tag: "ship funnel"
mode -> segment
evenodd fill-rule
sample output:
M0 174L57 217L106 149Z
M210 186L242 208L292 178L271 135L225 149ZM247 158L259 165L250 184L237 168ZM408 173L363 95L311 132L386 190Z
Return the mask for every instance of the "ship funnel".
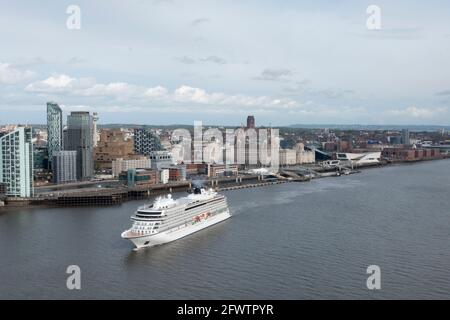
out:
M201 188L197 187L195 187L194 190L194 194L201 194Z

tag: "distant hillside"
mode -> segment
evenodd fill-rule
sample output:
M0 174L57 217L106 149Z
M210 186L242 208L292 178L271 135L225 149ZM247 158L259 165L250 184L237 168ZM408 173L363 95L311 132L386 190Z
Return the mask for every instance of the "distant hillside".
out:
M397 130L408 129L411 131L429 131L450 130L450 126L428 125L361 125L357 124L351 125L327 124L296 124L289 126L292 128L318 129L323 129L328 128L328 129L351 130Z
M450 131L450 125L446 126L432 125L365 125L355 124L351 125L333 124L293 124L295 125L283 126L273 126L273 128L300 129L323 129L348 130L394 130L398 131L406 128L412 131L438 131L443 129L446 131ZM160 125L147 125L135 124L118 123L114 124L99 124L98 127L107 129L116 128L157 128L174 129L179 128L192 129L193 125L180 124ZM209 124L203 124L203 128L213 127L214 128L237 128L240 126L225 126ZM32 127L46 129L46 124L33 124Z

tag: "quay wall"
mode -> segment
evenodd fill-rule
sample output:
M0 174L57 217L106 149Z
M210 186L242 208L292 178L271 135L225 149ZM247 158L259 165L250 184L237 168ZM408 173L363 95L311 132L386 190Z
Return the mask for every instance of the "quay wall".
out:
M165 184L160 184L148 186L142 186L130 188L122 187L108 188L91 191L80 189L75 192L64 192L32 198L10 198L2 199L3 203L0 206L0 210L6 210L9 208L15 208L39 206L59 207L102 206L119 205L126 201L144 199L157 195L172 192L188 191L192 186L192 181L184 181ZM218 191L224 191L267 186L284 183L309 181L312 178L307 178L300 176L290 175L284 176L278 174L270 178L254 175L237 176L222 178L215 178L208 180L202 181L202 185L210 187ZM341 175L341 168L335 168L332 170L317 170L318 167L309 166L320 174L313 178L337 176ZM378 165L359 166L353 169L377 168L381 166L405 164L411 164L411 161L384 162ZM358 173L358 170L354 170L346 173ZM428 159L422 159L414 162L423 161L431 161ZM447 155L444 159L450 159Z

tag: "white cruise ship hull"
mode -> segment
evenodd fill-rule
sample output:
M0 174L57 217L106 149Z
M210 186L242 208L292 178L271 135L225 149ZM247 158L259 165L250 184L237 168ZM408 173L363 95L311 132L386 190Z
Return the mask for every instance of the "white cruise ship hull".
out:
M217 214L199 222L192 224L186 226L184 225L168 230L154 234L134 237L129 237L127 234L128 231L123 232L121 237L132 241L135 246L136 246L135 250L146 247L150 247L166 243L171 242L184 237L218 223L227 219L231 217L229 210L222 213Z

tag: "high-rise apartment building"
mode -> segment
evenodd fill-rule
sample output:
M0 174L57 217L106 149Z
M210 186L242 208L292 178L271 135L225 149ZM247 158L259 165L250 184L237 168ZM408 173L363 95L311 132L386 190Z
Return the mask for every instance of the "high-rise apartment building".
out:
M47 137L48 144L48 148L47 146L48 151L49 167L51 167L51 163L54 153L63 149L63 137L62 132L63 128L62 121L62 111L58 104L53 102L47 102L47 131L48 139Z
M73 151L77 151L76 160L76 172L78 180L88 180L94 177L93 145L93 117L87 112L71 112L67 119L67 145L65 146L65 150Z
M158 151L162 150L162 149L159 137L149 129L134 129L134 152L137 154L149 156L153 151Z
M10 197L32 197L34 193L33 186L33 154L32 131L31 127L18 127L18 128L0 138L0 182L6 184L6 195Z

